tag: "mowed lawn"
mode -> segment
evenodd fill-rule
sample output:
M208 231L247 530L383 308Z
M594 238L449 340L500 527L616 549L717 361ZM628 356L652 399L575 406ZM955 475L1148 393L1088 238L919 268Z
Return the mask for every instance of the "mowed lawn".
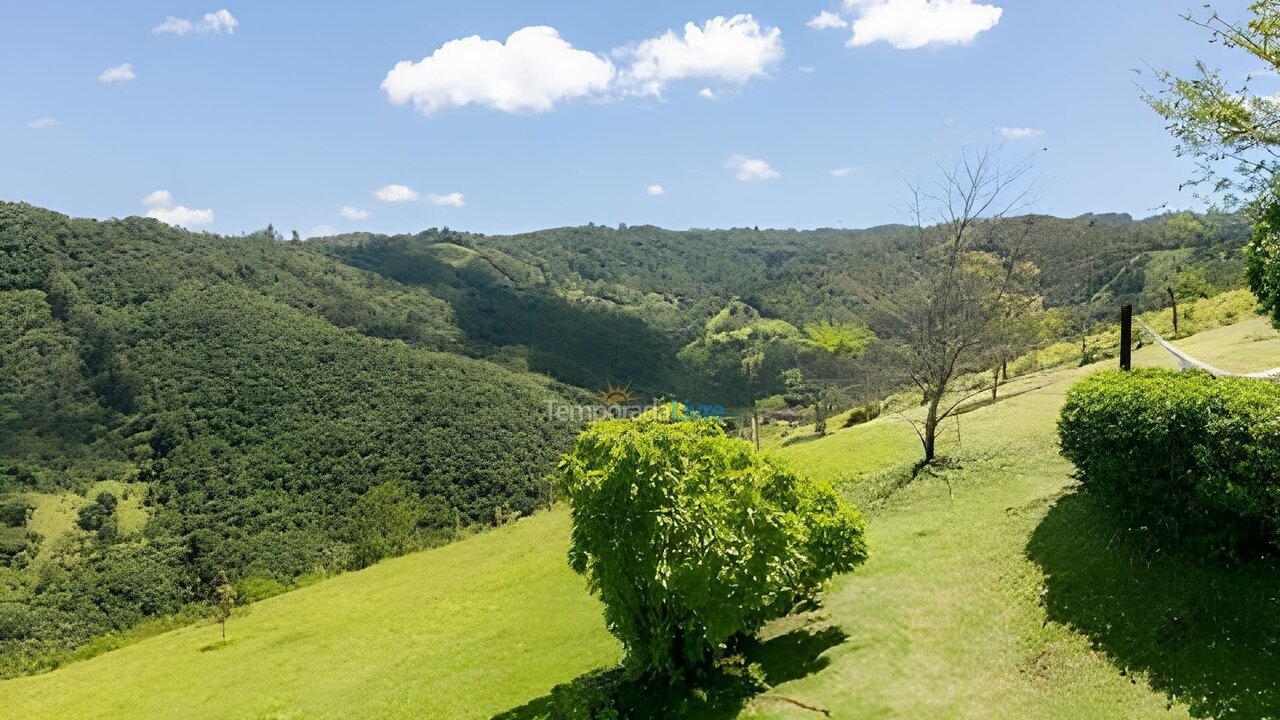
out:
M1218 568L1175 557L1149 561L1074 488L1069 465L1057 455L1055 423L1063 395L1089 368L1037 374L1013 382L1008 399L962 416L958 435L949 424L946 451L960 458L960 467L898 487L893 474L873 474L911 462L916 452L912 430L890 417L820 439L793 438L776 451L803 470L830 478L865 504L873 553L865 567L834 581L821 610L783 625L835 629L816 658L798 658L796 668L769 668L776 687L744 706L750 717L821 717L793 702L826 709L834 718L1130 718L1280 715L1280 574L1269 567ZM452 545L387 562L253 605L230 621L231 644L219 647L217 626L206 624L169 633L47 674L0 683L0 717L23 718L482 718L535 701L557 684L618 661L621 651L604 629L598 604L565 564L568 514L557 510ZM1192 354L1225 367L1256 369L1280 365L1280 337L1260 318L1178 342ZM1170 365L1160 350L1148 347L1135 354L1138 365Z

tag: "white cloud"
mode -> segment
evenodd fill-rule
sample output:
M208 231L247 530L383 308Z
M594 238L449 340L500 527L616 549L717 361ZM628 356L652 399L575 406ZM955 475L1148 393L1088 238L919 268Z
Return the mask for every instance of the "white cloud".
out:
M174 203L171 193L166 190L156 190L141 201L143 205L150 208L165 207L170 206Z
M710 88L702 88L697 95L701 98L709 100L716 100L717 96L715 92Z
M665 188L661 185L656 184L646 187L646 193L651 196L660 196L665 194Z
M995 27L1001 19L1003 8L988 4L980 4L972 0L844 0L845 9L856 16L851 23L853 34L848 42L849 46L863 46L883 41L898 49L914 49L934 44L970 44L981 33Z
M1002 127L997 128L997 132L1006 139L1011 140L1018 140L1038 137L1045 134L1043 130L1024 127Z
M387 74L380 86L394 105L411 104L427 117L443 109L475 104L510 113L547 112L562 102L587 99L608 100L626 96L660 96L669 83L685 79L700 79L741 86L782 60L784 53L778 28L762 27L750 14L712 18L701 25L687 22L680 36L670 29L662 35L616 49L607 55L576 48L549 26L532 26L515 31L503 42L474 36L448 41L422 60L398 62Z
M733 155L726 164L726 168L734 172L736 179L743 182L762 181L777 179L782 176L764 160L751 158L741 155Z
M418 200L420 196L419 193L404 185L398 184L389 184L377 190L374 194L375 198L383 202L392 203L410 202Z
M136 77L133 67L131 63L123 63L123 64L109 68L101 73L98 77L99 82L108 83L134 80Z
M197 210L175 204L171 193L166 190L156 190L142 200L142 204L148 208L147 217L156 219L170 225L192 228L210 224L214 219L214 212L210 209Z
M812 29L822 30L831 29L845 28L849 25L847 21L835 13L824 10L807 22L806 26Z
M834 177L840 178L845 177L853 173L857 169L848 165L830 170L829 174Z
M536 26L523 28L511 34L504 43L473 36L448 42L419 62L401 61L386 75L381 87L394 105L411 103L426 116L445 108L477 104L508 112L542 112L550 110L557 102L588 97L606 90L617 74L612 62L591 52L576 49L550 27Z
M166 34L185 35L191 32L221 34L233 34L238 26L238 21L227 9L221 9L211 13L207 13L198 21L172 16L167 16L163 22L151 30L153 34Z
M345 206L341 208L340 213L341 217L348 220L362 220L366 219L371 215L368 211L350 206Z
M41 130L54 127L57 123L56 119L49 117L44 117L30 121L26 124L26 128L33 130Z
M442 195L432 193L427 196L427 200L432 203L439 206L462 207L466 206L465 196L459 192L453 192Z
M691 22L685 25L682 38L672 30L636 45L615 50L614 55L630 64L618 77L618 87L624 94L660 96L667 83L688 78L701 78L742 85L754 77L765 74L769 68L782 60L785 55L779 28L763 27L749 14L740 14L731 18L717 17L708 20L701 26Z

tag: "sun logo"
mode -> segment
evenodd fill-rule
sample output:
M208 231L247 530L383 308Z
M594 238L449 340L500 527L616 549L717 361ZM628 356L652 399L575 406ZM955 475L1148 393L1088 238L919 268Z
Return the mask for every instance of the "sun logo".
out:
M631 402L638 398L630 392L631 383L629 383L625 386L615 386L610 382L607 381L606 389L600 392L596 397L603 406L610 406L619 405Z

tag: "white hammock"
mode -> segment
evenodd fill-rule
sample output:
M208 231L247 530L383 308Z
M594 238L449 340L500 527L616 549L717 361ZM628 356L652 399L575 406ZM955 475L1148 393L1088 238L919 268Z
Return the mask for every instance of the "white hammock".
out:
M1177 359L1180 369L1199 369L1207 372L1215 377L1233 377L1269 380L1280 382L1280 367L1265 372L1247 373L1235 373L1221 369L1198 360L1175 347L1163 338L1144 322L1140 319L1134 318L1138 325L1158 344Z

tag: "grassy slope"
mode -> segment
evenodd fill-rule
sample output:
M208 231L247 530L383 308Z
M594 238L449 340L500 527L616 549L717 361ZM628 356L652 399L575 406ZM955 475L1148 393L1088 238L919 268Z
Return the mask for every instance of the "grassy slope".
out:
M218 645L218 626L206 623L156 637L48 674L0 683L0 716L16 718L334 718L485 717L541 693L591 667L615 663L621 652L603 628L599 606L565 564L567 513L542 514L447 547L394 560L252 605L230 621L228 645Z
M823 654L804 677L788 680L749 706L748 712L763 717L817 717L777 698L785 696L830 709L833 717L1129 718L1225 715L1233 709L1258 717L1280 702L1277 618L1275 574L1191 568L1175 560L1139 565L1113 531L1072 492L1068 465L1055 454L1054 421L1064 392L1085 370L1068 370L1022 378L1009 391L1031 391L963 416L961 427L963 469L919 481L868 505L874 554L863 570L837 580L826 597L823 620L849 637ZM48 674L0 683L0 716L17 718L412 717L484 717L537 698L557 683L617 660L619 649L603 629L598 606L564 564L567 516L557 511L444 548L396 560L254 605L231 622L232 643L210 651L218 630L208 624L176 631ZM886 419L819 440L793 441L779 450L801 467L846 483L854 496L874 497L849 478L911 458L912 434L901 422ZM1280 364L1280 337L1259 318L1180 342L1192 354L1229 367L1258 368ZM1169 363L1150 347L1136 354L1139 364Z

